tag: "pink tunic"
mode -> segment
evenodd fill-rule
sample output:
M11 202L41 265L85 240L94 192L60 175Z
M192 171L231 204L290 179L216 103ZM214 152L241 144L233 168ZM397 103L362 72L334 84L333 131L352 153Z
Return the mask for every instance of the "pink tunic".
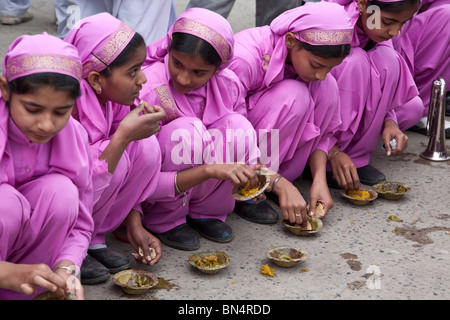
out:
M92 238L91 245L105 243L104 235L120 226L131 210L135 209L142 212L141 203L156 189L161 163L161 155L158 141L154 135L146 139L131 142L124 152L113 174L109 174L107 163L98 159L110 141L117 129L121 120L130 112L131 107L120 105L110 101L101 105L89 83L84 79L81 84L82 95L78 100L73 112L74 117L82 124L88 133L92 155L94 160L93 167L94 206L93 215L95 226ZM119 20L106 13L102 13L81 20L78 25L69 32L64 40L77 47L83 66L83 74L84 78L92 71L102 71L122 52L136 32Z
M418 14L405 24L399 36L393 39L394 48L398 51L405 60L414 78L424 105L422 116L427 116L428 112L431 90L433 81L439 78L443 78L446 81L448 93L450 90L450 0L433 1L422 1L421 7Z
M93 166L94 205L93 214L95 225L91 245L105 242L104 235L119 227L132 209L142 212L141 203L156 189L161 158L159 144L155 136L130 143L123 154L113 174L108 173L108 164L103 160L99 160L99 157L109 143L119 123L130 110L130 106L123 106L110 102L100 105L92 89L87 82L82 80L83 95L77 102L77 109L74 115L87 130L90 137L90 147L94 161ZM97 109L103 115L103 119L91 118L87 115L81 117L81 113L87 109ZM105 131L100 133L96 129L99 122L105 124ZM87 104L87 97L92 97ZM97 121L95 127L92 121Z

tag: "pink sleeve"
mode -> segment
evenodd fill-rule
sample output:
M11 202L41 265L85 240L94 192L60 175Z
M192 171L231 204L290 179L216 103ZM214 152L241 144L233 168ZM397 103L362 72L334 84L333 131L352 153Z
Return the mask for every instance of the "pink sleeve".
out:
M170 198L174 198L175 196L175 174L178 172L172 171L170 172L160 172L159 176L158 177L158 186L152 194L148 199L151 200L165 199Z
M55 261L56 263L62 260L69 260L79 267L80 267L86 255L89 244L91 240L91 236L94 228L94 224L92 216L93 206L93 194L92 171L92 157L88 143L87 133L82 129L78 128L79 132L76 136L77 151L80 161L75 161L79 159L74 159L73 164L81 163L81 165L88 165L89 169L80 171L78 176L74 180L75 185L79 187L79 208L78 217L72 230L61 248L60 253Z

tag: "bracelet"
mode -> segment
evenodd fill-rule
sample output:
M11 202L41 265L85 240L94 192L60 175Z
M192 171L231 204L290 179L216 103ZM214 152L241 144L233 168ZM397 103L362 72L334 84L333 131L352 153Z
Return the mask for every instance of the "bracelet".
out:
M53 269L53 272L55 272L59 269L64 269L69 273L72 275L75 275L76 271L75 268L73 268L66 266L58 266Z
M331 163L331 161L335 155L339 153L340 152L342 151L340 150L338 150L334 152L331 156L332 157L329 157L328 161L330 161Z
M177 183L177 177L178 171L175 175L174 180L175 189L177 192L178 193L182 193L179 189Z
M275 192L274 191L275 186L279 179L283 177L284 176L279 175L274 181L272 185L271 192Z
M174 179L174 183L176 192L180 194L183 193L183 206L185 206L187 202L187 195L186 191L182 192L182 190L181 192L177 184L177 177L178 171L175 175Z

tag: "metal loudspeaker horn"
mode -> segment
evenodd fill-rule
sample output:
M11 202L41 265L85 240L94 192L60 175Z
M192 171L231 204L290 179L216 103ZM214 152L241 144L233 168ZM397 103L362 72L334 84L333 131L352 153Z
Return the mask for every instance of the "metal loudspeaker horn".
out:
M445 144L445 119L446 97L446 85L444 79L440 78L433 82L429 109L427 123L427 133L430 137L429 143L427 149L419 155L426 159L436 161L443 161L450 160L450 156L447 152Z

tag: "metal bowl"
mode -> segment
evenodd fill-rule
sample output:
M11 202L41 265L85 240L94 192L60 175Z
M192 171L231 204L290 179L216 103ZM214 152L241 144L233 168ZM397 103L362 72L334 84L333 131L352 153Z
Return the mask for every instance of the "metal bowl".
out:
M270 249L266 252L266 256L279 266L284 267L291 267L297 265L301 261L305 260L307 253L302 249L296 247L284 246L275 247Z
M150 289L158 284L158 278L153 274L143 270L129 269L118 272L114 275L112 279L114 283L122 288L126 293L135 295L144 293Z
M359 199L348 195L346 190L341 190L341 195L345 197L351 203L357 205L361 205L359 206L365 205L374 200L378 197L378 193L373 189L369 187L365 186L360 186L360 189L358 190L364 190L369 192L370 196L370 198L368 199Z
M291 223L287 220L283 220L283 223L286 228L292 233L298 236L309 236L314 235L319 232L320 232L323 227L323 223L322 220L315 217L308 217L308 221L310 222L312 228L311 230L304 228L300 225L295 223Z
M270 183L270 173L265 171L258 170L254 170L257 174L259 182L258 187L258 191L247 196L241 194L242 190L246 187L239 186L235 186L232 191L232 194L235 200L244 201L252 199L258 196L263 193Z
M398 200L403 197L406 193L410 192L411 188L407 185L399 182L392 182L384 181L373 186L374 190L380 195L380 197L390 200Z
M188 260L191 266L197 269L201 272L208 274L214 274L218 272L222 269L228 266L230 262L230 257L225 253L221 251L207 251L203 252L200 252L190 256ZM211 256L215 256L217 260L217 265L207 265L203 262L205 262L205 258Z

